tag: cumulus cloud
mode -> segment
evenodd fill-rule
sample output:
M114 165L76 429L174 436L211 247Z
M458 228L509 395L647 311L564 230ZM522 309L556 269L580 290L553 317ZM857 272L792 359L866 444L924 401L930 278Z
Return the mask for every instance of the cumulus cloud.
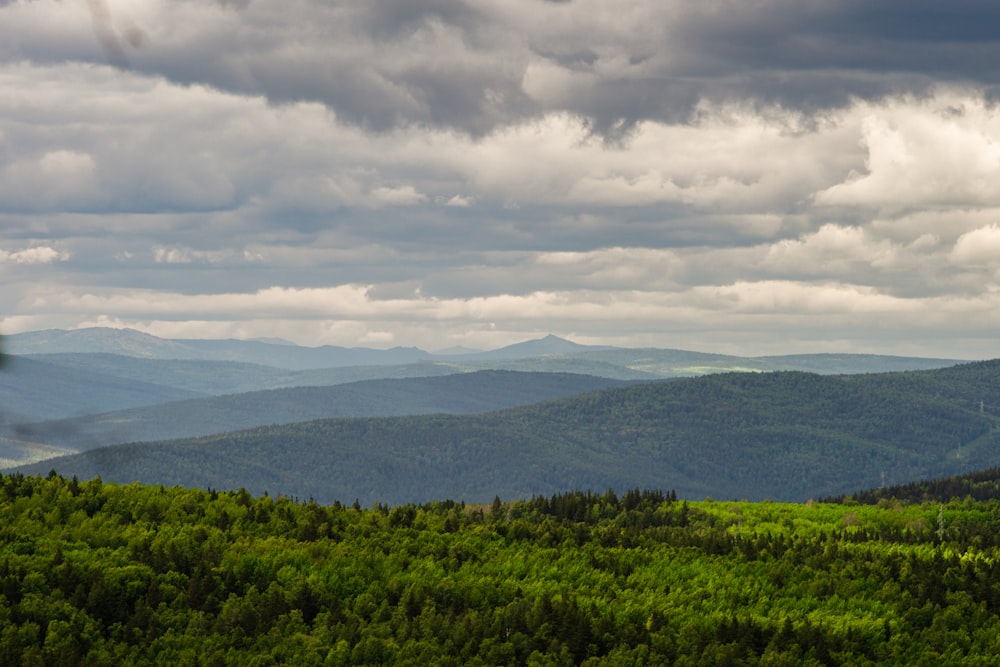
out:
M900 253L900 249L887 239L874 239L861 227L845 227L827 223L815 233L796 239L784 239L770 246L761 264L771 272L803 277L812 276L832 277L857 274L867 267L884 267L893 265Z
M966 233L960 236L950 254L950 258L957 264L968 266L984 266L993 268L1000 272L1000 226L992 224Z
M14 251L8 251L0 248L0 263L29 264L48 264L59 261L65 261L70 258L70 254L47 246L37 246Z
M902 210L924 207L965 205L1000 206L1000 183L996 177L1000 166L1000 118L993 107L980 98L946 94L930 101L883 105L862 109L861 140L868 154L864 171L851 173L846 180L817 194L816 201L821 204L875 207Z

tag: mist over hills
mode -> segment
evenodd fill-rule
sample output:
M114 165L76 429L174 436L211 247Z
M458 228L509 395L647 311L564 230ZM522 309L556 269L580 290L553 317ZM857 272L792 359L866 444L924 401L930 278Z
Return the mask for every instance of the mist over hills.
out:
M135 330L94 327L76 330L48 330L15 334L5 337L8 353L14 355L48 355L74 353L102 353L149 359L174 360L205 360L249 363L297 371L360 366L395 366L424 363L445 363L459 370L479 370L498 367L505 363L519 363L521 367L508 370L549 370L524 367L531 363L541 364L557 360L564 364L558 371L591 374L585 369L589 363L619 372L643 373L648 377L672 377L733 370L811 370L817 372L873 372L935 368L961 363L961 360L887 356L883 355L820 354L773 357L744 357L670 349L609 347L581 345L552 335L507 346L496 350L455 354L433 354L417 348L394 348L382 350L368 348L327 346L313 347L290 345L287 341L162 339Z
M512 498L590 488L672 488L686 498L706 497L789 500L844 493L878 485L884 476L891 483L955 474L1000 464L1000 362L992 360L931 371L835 376L797 372L720 374L606 390L487 414L319 420L182 441L133 444L98 449L25 467L26 472L45 472L53 468L63 475L203 487L236 488L331 500L399 503L444 498L487 501L495 495Z
M32 424L21 429L33 439L51 445L78 450L129 442L193 437L263 426L327 418L433 414L438 413L460 414L486 412L612 387L623 386L628 383L606 378L556 373L528 373L512 371L477 371L428 377L368 380L329 386L302 386L191 399L79 417Z
M78 369L19 356L7 356L0 377L0 421L29 421L58 418L199 397L205 394L187 388L166 385L134 377L130 378L117 372L104 373L91 369Z

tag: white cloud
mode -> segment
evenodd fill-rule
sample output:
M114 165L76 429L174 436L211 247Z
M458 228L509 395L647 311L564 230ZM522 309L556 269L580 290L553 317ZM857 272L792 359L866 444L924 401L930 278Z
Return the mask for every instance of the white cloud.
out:
M0 248L0 263L29 264L27 265L40 264L48 264L59 261L67 261L70 257L70 253L46 246L36 246L15 251L8 251Z
M97 199L99 185L96 177L96 160L89 154L63 148L52 147L39 155L27 154L19 156L0 169L0 198L4 202L2 208L28 210L47 210L85 206Z
M210 264L217 264L235 262L257 262L263 260L263 255L247 250L240 252L233 250L206 251L193 249L188 247L179 247L155 246L152 250L154 261L159 264L190 264L196 262ZM128 259L129 255L123 255L122 259Z
M868 153L864 170L850 174L847 180L818 193L815 200L820 204L904 210L932 206L1000 206L1000 181L996 177L1000 167L1000 112L973 92L939 91L934 97L918 100L896 99L877 105L859 105L854 114L860 117L861 142Z
M1000 273L1000 225L991 224L966 233L960 236L950 254L950 259L958 265L977 267L982 266L992 267Z
M760 265L771 272L805 277L810 276L848 276L863 266L888 267L896 263L902 250L889 240L872 238L863 228L855 226L849 227L827 224L814 233L798 239L781 240L769 247Z
M397 187L389 187L381 186L374 189L372 194L376 202L387 205L394 206L409 206L425 202L428 198L419 192L411 185Z
M717 299L717 303L739 312L762 313L782 313L806 316L816 314L875 313L888 314L896 312L907 313L918 312L922 306L920 300L902 299L880 293L874 288L856 285L835 283L811 284L789 281L759 281L755 282L742 282L715 288L697 288L694 293L706 293Z
M557 273L570 284L584 286L588 288L610 290L636 287L646 290L661 288L676 288L675 277L686 269L687 260L678 252L670 249L632 248L613 247L585 252L548 252L538 254L533 261L543 269L552 273Z
M469 208L475 204L475 197L469 196L455 195L449 198L440 197L439 200L445 207Z

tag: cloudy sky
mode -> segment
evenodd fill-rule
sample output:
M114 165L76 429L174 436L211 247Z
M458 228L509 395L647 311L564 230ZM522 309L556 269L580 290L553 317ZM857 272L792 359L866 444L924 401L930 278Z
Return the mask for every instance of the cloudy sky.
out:
M304 344L489 348L552 333L581 342L754 354L835 350L988 359L1000 356L1000 7L994 0L572 0L560 3L537 0L0 0L0 332L92 326L131 327L164 337L280 337Z

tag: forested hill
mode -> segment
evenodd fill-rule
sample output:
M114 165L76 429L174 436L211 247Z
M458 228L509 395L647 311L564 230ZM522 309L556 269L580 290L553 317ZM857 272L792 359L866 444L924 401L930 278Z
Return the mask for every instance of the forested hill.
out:
M7 356L0 375L0 421L18 420L22 421L62 418L70 415L147 405L202 396L199 392L164 386L142 380L137 376L129 378L96 372L73 369L22 357Z
M473 416L435 416L315 421L193 440L103 448L73 457L49 460L27 471L46 472L52 468L65 475L127 482L136 480L197 487L238 488L330 500L400 503L449 497L471 501L525 497L582 488L673 488L683 497L805 500L878 486L883 477L891 484L950 475L1000 464L1000 435L993 432L1000 414L1000 360L936 370L873 375L823 376L800 372L725 374L608 390L512 410Z
M322 418L409 415L440 413L460 414L486 412L607 388L625 386L630 383L599 377L562 373L532 373L509 371L477 371L429 377L370 380L327 386L307 386L198 398L43 423L32 424L29 429L33 437L48 444L83 449L118 443L195 437L267 425L291 423Z

